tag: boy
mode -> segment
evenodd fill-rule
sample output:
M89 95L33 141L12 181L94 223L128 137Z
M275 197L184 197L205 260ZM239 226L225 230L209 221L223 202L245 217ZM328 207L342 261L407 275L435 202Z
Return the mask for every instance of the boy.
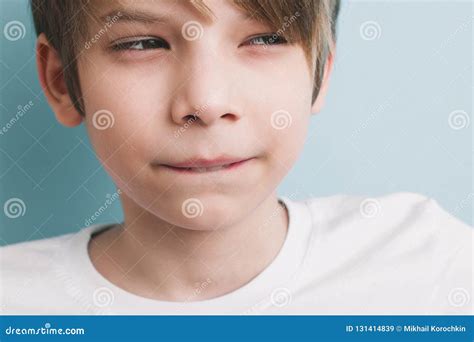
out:
M310 115L322 109L335 54L335 28L340 2L331 0L279 1L106 1L32 0L32 8L37 34L37 63L41 85L58 121L71 128L84 122L97 156L117 185L124 211L124 223L91 226L73 234L8 246L2 249L3 313L14 314L472 314L472 229L446 213L434 200L414 193L396 193L373 199L341 195L295 201L288 197L277 198L275 189L296 160L304 142Z

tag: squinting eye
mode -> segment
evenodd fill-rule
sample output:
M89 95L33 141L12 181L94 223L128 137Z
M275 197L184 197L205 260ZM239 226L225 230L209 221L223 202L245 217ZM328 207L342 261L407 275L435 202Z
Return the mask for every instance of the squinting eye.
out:
M150 37L150 38L131 39L117 42L110 47L115 51L126 50L146 50L150 49L169 48L169 45L164 40Z
M272 45L283 44L287 43L287 41L284 37L280 36L275 33L275 34L264 35L253 38L249 40L250 44L248 45Z

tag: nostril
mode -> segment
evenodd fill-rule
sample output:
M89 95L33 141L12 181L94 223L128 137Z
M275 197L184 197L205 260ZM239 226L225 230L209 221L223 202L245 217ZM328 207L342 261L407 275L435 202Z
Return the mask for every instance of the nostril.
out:
M222 115L222 118L231 119L236 119L236 116L230 113L225 113L227 114Z
M188 114L190 115L186 115L183 119L185 122L189 122L196 121L198 119L198 115L194 114Z

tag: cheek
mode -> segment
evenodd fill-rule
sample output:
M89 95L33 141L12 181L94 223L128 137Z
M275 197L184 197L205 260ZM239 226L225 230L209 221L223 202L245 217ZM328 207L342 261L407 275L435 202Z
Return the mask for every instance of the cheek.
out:
M299 155L302 150L307 134L307 130L309 123L309 115L302 110L298 113L295 107L293 111L276 110L272 115L270 127L266 135L268 141L265 143L268 147L268 156L272 170L271 171L277 179L283 178L289 171L298 158Z
M168 98L170 91L167 86L166 77L162 72L154 72L150 78L151 71L143 67L126 67L122 66L118 67L113 65L107 69L107 65L102 68L98 66L94 65L84 72L84 77L81 77L81 85L85 90L85 106L88 113L95 113L97 110L104 109L111 111L117 119L116 123L118 127L126 127L129 132L135 127L141 126L145 121L150 120L155 117L154 115L161 110L166 103L164 99ZM103 69L107 70L105 72L101 71Z
M90 138L101 160L124 158L130 161L139 160L142 155L150 156L160 150L162 141L170 140L166 138L171 135L164 123L168 119L162 114L168 111L166 100L170 91L162 73L155 72L150 78L150 71L142 67L125 67L109 66L107 61L101 63L89 63L81 72L81 86L83 90L84 102L87 113L86 118L86 124Z
M266 90L258 92L261 94L256 102L259 107L259 112L267 113L264 115L255 115L256 123L260 139L269 152L268 156L272 162L272 167L279 171L280 176L288 171L297 159L301 151L305 141L311 115L311 95L312 91L310 78L307 69L301 68L302 69L280 70L275 72L272 82L268 82L264 85L260 84L260 88Z

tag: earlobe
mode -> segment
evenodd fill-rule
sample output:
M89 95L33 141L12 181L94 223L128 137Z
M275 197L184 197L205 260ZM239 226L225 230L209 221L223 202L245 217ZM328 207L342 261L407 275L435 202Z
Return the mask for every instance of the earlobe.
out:
M316 99L313 104L311 108L311 112L313 115L319 113L323 107L326 95L328 89L330 76L333 68L334 54L330 54L327 59L326 63L324 67L324 72L323 79L322 81L320 90Z
M36 58L39 80L44 93L48 102L55 114L57 120L66 127L73 127L78 125L82 122L83 118L73 105L72 101L67 89L63 73L63 66L60 58L56 50L52 47L43 33L38 36L36 47Z

